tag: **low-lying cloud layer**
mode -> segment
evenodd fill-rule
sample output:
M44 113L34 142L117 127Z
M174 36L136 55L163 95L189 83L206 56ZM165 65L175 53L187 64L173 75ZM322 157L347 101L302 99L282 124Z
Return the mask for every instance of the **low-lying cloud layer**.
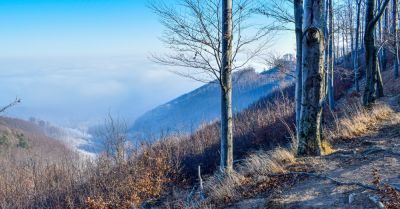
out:
M152 63L145 58L125 57L70 58L46 59L37 60L31 59L0 60L0 86L2 94L0 96L0 106L13 100L16 96L22 99L23 103L8 111L7 115L25 118L32 116L52 122L73 127L98 123L110 112L124 118L131 122L138 116L148 110L196 87L201 84L181 78Z

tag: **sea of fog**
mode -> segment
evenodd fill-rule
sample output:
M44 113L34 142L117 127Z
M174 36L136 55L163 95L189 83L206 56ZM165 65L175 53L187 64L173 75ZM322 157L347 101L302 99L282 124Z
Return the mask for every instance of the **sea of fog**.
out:
M92 137L86 133L89 128L102 123L109 114L119 118L123 118L130 125L139 116L145 112L182 94L191 91L202 84L180 77L170 72L164 67L155 64L145 58L137 58L133 56L120 56L118 57L82 57L78 58L70 57L49 59L0 59L0 106L6 105L17 97L21 99L22 103L8 110L4 115L25 119L34 118L46 121L57 126L65 128L71 137L64 139L74 147L82 147Z

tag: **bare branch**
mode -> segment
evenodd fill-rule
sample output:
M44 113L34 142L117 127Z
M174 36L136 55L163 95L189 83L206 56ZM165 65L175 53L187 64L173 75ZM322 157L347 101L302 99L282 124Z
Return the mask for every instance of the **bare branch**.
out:
M14 101L8 105L0 109L0 113L1 113L14 106L18 104L19 103L21 103L21 99L17 98L16 97L15 101Z
M179 0L178 3L171 3L165 0L152 0L149 6L160 19L165 28L164 35L160 38L166 45L169 50L168 53L160 55L153 55L149 58L156 63L171 66L178 67L178 69L171 71L179 75L202 82L221 81L222 56L221 47L222 31L221 0ZM257 28L255 23L252 23L252 18L254 14L255 0L239 0L234 2L233 11L233 33L234 33L232 61L233 64L232 71L237 71L244 67L264 51L271 38L275 26L265 26Z

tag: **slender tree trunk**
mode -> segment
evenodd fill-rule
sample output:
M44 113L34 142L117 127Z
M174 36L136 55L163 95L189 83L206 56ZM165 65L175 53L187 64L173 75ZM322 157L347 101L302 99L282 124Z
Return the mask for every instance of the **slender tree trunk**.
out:
M324 94L325 77L324 64L324 47L323 21L323 16L324 0L305 0L304 7L304 30L305 30L303 38L303 59L302 63L303 69L302 97L300 121L300 128L298 136L299 145L298 150L298 155L321 155L321 140L320 129L321 123L322 105Z
M351 44L350 45L351 61L352 66L354 66L354 28L353 17L353 13L352 2L350 1L348 1L349 7L349 24L350 40Z
M360 14L361 4L361 0L357 0L357 10L356 29L356 35L355 46L354 65L354 71L355 75L354 79L356 91L359 92L360 92L359 81L359 49L360 25Z
M346 60L345 57L346 53L345 49L346 51L345 42L345 26L343 21L342 24L342 57L344 61Z
M222 172L229 173L233 171L233 132L232 109L232 41L233 37L232 32L232 0L223 0L222 5L223 16L222 39L222 71L221 75L222 91L221 99L222 97L221 108L221 158L220 167Z
M333 54L333 50L332 52L333 46L333 39L334 35L333 28L333 0L328 0L329 2L328 6L329 24L329 33L330 33L328 37L328 70L327 68L328 76L328 91L329 106L332 111L335 107L334 88L334 73Z
M383 28L382 41L383 41L387 40L388 32L388 20L389 22L388 8L386 8L383 17L384 15L383 22ZM385 45L382 47L381 58L381 70L384 71L386 70L387 66L387 49Z
M376 65L376 72L377 70L376 74L377 78L376 79L377 85L376 83L377 87L377 98L383 97L384 95L383 85L383 81L381 73L381 70L378 62L374 65Z
M375 4L375 0L367 0L366 5L365 30L364 39L365 49L366 71L366 84L364 93L363 98L363 102L364 106L368 106L375 101L377 96L376 88L379 84L378 79L379 74L377 64L378 64L377 59L377 50L375 46L374 30L377 22L383 13L384 10L389 2L389 0L385 1L380 11L378 11L376 16L374 16Z
M377 32L378 36L376 37L379 41L380 44L383 44L383 28L382 19L384 18L380 18L378 22ZM383 66L384 59L385 59L383 55L383 51L381 49L378 53L378 61L379 69L384 69ZM378 0L378 4L377 4L378 9L381 4L381 0Z
M394 76L396 80L399 76L399 64L400 60L399 55L398 36L398 23L397 25L398 19L398 0L392 0L392 31L391 31L394 37L393 44L393 48L395 52L393 61L394 75Z
M303 0L294 0L294 8L295 24L296 46L296 78L297 76L296 85L295 95L296 105L296 127L299 128L299 124L301 107L302 87L302 50L303 20Z

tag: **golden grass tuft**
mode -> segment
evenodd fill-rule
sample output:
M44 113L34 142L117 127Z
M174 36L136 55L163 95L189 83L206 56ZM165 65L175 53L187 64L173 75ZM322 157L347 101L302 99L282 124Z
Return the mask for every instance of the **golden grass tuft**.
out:
M329 142L325 140L323 140L321 145L322 147L323 154L326 155L332 154L332 153L336 151L334 150Z
M281 148L278 148L270 152L264 153L263 152L252 154L244 160L242 164L239 167L240 172L244 175L249 176L267 176L268 174L285 172L285 170L283 165L287 163L291 163L295 162L295 157L292 153L285 149Z
M205 183L205 188L208 197L208 201L218 204L235 201L241 199L244 194L243 193L246 187L257 185L263 183L269 182L269 175L272 174L285 172L285 166L291 163L295 163L295 157L288 149L278 148L269 152L259 152L249 155L238 167L238 172L234 172L228 176L224 176L218 173L208 179Z
M344 116L340 119L335 121L335 125L333 129L329 130L327 134L329 140L344 139L351 139L368 134L375 130L378 126L381 121L388 120L390 116L394 112L388 105L384 104L379 104L375 105L368 109L364 108L361 104L357 103L357 104L349 107L345 110Z
M212 202L218 203L234 201L240 197L240 193L238 189L243 183L245 179L244 176L239 173L235 172L233 172L228 175L224 175L220 173L218 173L210 177L205 183L205 189Z

